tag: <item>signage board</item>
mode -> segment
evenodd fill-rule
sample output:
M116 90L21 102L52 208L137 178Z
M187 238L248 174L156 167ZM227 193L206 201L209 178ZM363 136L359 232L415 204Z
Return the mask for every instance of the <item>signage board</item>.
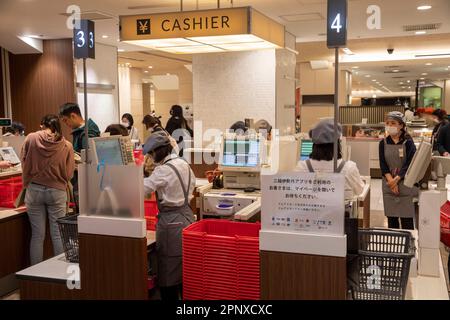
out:
M342 174L326 173L328 174L291 172L293 173L282 173L274 175L262 175L262 229L267 230L313 234L333 235L344 236L344 226L345 208L344 195L345 179Z
M74 28L73 40L74 46L74 56L76 59L87 58L95 59L95 33L94 22L89 20L80 20L80 28Z
M345 47L347 42L347 13L348 9L347 0L328 0L327 19L327 44L328 48L334 48Z

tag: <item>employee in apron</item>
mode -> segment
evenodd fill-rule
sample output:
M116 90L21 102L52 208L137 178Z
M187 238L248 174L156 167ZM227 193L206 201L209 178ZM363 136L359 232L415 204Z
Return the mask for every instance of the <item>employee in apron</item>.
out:
M182 230L195 221L193 213L189 205L195 185L195 177L188 163L173 152L173 148L166 132L156 132L149 137L144 146L143 151L151 156L156 166L153 172L149 177L144 179L144 188L146 195L156 191L159 212L156 230L156 247L158 263L158 281L162 300L176 300L180 298L182 278Z
M309 159L305 161L301 161L297 164L296 171L307 173L308 172L334 173L334 163L333 159L334 153L334 143L335 139L334 120L327 119L319 122L309 133L313 143L313 148ZM355 162L351 161L343 161L341 151L340 142L338 139L338 154L337 169L338 173L343 173L345 177L345 199L350 200L362 193L364 188L364 183L361 178L359 171ZM338 136L340 137L342 133L342 128L340 124L338 124Z
M388 219L388 227L396 229L400 228L400 221L402 229L414 229L414 224L415 208L413 202L413 197L417 196L418 192L417 188L409 188L403 185L403 180L410 164L416 151L416 148L412 139L406 132L404 119L402 112L393 111L388 114L386 121L386 130L387 136L384 140L380 141L379 150L380 167L382 172L383 180L382 185L384 208L385 214Z

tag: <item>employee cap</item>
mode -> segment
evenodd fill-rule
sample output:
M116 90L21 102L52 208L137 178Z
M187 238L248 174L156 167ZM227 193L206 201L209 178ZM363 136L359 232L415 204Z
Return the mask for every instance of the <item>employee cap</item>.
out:
M266 120L262 119L258 121L254 124L256 130L259 134L260 130L265 130L266 133L270 133L272 129L272 126Z
M143 149L143 153L146 154L160 147L170 145L170 141L168 136L165 132L161 131L152 134L147 140L144 145Z
M402 113L398 111L391 111L393 112L389 112L387 116L387 119L395 120L401 123L404 123L404 117L403 113Z
M309 134L314 144L325 144L334 143L335 139L334 120L332 119L325 119L327 120L322 120L311 130L310 130ZM342 127L338 122L337 133L339 139L342 134Z

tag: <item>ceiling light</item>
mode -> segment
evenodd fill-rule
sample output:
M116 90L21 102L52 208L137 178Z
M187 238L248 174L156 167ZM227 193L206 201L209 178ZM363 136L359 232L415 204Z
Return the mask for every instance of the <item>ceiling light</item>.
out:
M416 31L415 34L418 35L422 35L426 34L426 31Z
M170 73L166 73L167 76L170 76Z
M427 63L424 65L429 66L434 65L431 63Z
M102 35L103 40L104 39L107 39L108 37L108 35Z
M397 69L393 69L395 70L392 70L392 72L397 73L401 71Z
M353 66L352 69L359 69L359 66Z
M150 71L145 70L144 73L148 73Z
M419 6L418 5L417 10L423 11L431 9L433 7L430 5L421 5L423 6Z
M403 85L405 83L403 82L399 82L400 85Z
M420 80L425 80L425 78L420 78Z
M152 69L154 67L152 66L148 66L149 69Z
M407 83L410 83L412 81L408 80L407 79Z
M343 49L343 50L345 54L350 55L354 55L354 54L350 49L346 48Z
M420 74L423 76L427 76L429 74L425 73Z
M374 82L378 81L376 79L372 79L373 83Z
M122 49L118 49L117 51L120 52L124 52L126 50Z
M366 78L370 78L372 76L370 75L365 75Z

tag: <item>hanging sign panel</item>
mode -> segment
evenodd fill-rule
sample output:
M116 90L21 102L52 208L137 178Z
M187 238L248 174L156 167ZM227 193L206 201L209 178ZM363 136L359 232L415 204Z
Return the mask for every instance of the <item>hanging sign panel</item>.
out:
M88 58L95 59L95 37L94 22L89 20L80 20L80 28L74 28L73 40L74 46L74 57L77 59Z
M344 193L345 179L342 174L296 173L272 175L262 175L262 227L266 230L333 235L344 235L344 218L345 212Z
M347 42L347 0L328 0L327 21L327 44L328 48L334 48L345 47Z

